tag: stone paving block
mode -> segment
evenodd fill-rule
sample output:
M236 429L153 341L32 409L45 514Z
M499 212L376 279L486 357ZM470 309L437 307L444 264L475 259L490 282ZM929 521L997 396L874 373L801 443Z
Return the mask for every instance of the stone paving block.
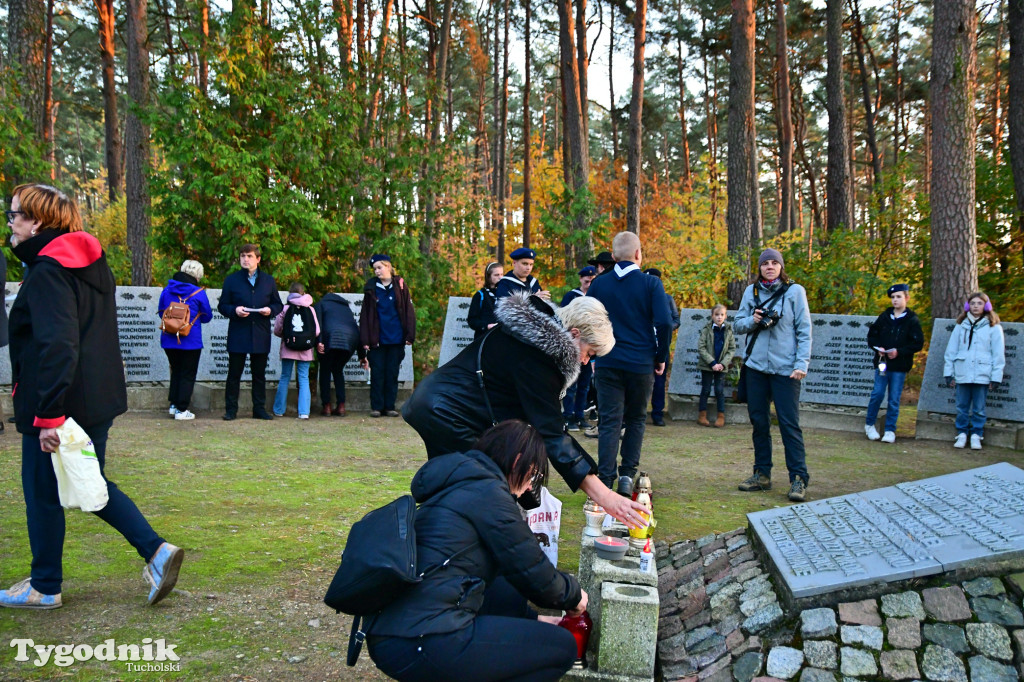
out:
M672 664L681 662L687 660L687 652L685 646L685 633L679 633L679 634L663 638L658 642L657 649L658 655L662 662ZM690 674L689 672L683 672L679 675L685 675Z
M703 626L687 632L685 636L685 645L688 651L692 651L697 644L714 635L717 634L713 628Z
M835 682L836 677L834 672L811 667L803 669L798 682Z
M745 536L737 536L726 541L726 548L730 553L735 552L741 548L749 544L749 539Z
M883 677L890 680L909 680L918 678L920 675L914 651L900 649L896 650L884 651L880 654L880 661Z
M698 674L698 679L702 681L713 682L720 680L724 682L731 681L732 677L730 666L732 659L727 653L724 656L707 666L701 669Z
M751 682L783 682L777 678L768 676L755 677Z
M1013 666L997 662L982 656L972 656L968 661L972 682L1017 682L1018 679L1017 672Z
M680 618L686 619L691 617L703 609L706 605L706 595L703 587L702 587L686 595L686 597L680 600Z
M968 623L965 627L968 641L973 648L984 656L1007 662L1012 661L1013 657L1009 635L1005 628L993 623Z
M764 656L759 652L747 652L735 659L733 663L732 670L733 676L736 682L749 682L761 672L764 660Z
M761 639L757 636L750 636L744 640L742 644L734 651L732 651L733 655L736 656L740 655L749 651L755 651L760 652L762 644Z
M749 549L742 550L734 556L731 555L729 561L730 566L736 566L751 561L755 559L755 555L753 551Z
M972 597L987 596L998 596L1006 593L1005 587L1000 579L996 577L984 576L962 583L964 588Z
M887 616L908 617L913 617L919 620L924 620L926 616L920 595L912 591L908 591L896 594L884 595L881 598L883 614Z
M1020 572L1006 575L1005 577L1006 582L1012 592L1019 598L1024 596L1024 572Z
M742 626L743 630L749 634L757 634L776 625L782 621L783 617L783 612L777 603L773 603L744 620Z
M742 564L738 567L733 570L737 571L735 575L735 579L742 584L762 575L763 575L763 571L757 564L741 570L739 568L747 564Z
M700 552L702 556L707 556L719 550L725 550L725 542L719 538L707 545L700 547Z
M666 639L684 631L684 623L677 617L674 616L669 618L659 619L658 628L658 635L659 639Z
M716 540L716 535L712 533L701 537L696 540L696 547L699 549L711 544Z
M844 623L866 625L881 626L882 622L880 615L879 617L877 602L873 599L861 600L863 601L841 603L838 608L840 621Z
M740 611L744 616L749 617L758 611L774 603L777 603L777 599L774 593L768 593L744 602L740 602Z
M782 646L778 646L771 649L768 655L766 669L767 675L786 680L791 679L799 672L804 662L804 656L802 651L790 647Z
M742 615L737 612L735 612L712 623L712 625L720 635L721 634L725 636L741 627Z
M832 636L836 633L837 629L836 615L832 608L805 609L800 615L801 621L801 633L804 638L820 638Z
M808 640L803 643L804 656L808 665L817 668L831 670L835 670L838 666L837 646L835 642L830 641Z
M1019 662L1024 662L1024 630L1019 629L1011 631L1011 638L1016 655L1015 661Z
M971 619L971 610L962 589L956 586L942 588L929 588L922 591L922 596L926 613L937 621L962 621Z
M853 625L842 625L841 637L843 644L848 644L859 645L876 650L881 650L883 641L883 633L881 628L873 626Z
M971 599L971 605L979 621L986 622L991 622L1006 626L1017 627L1024 626L1024 615L1019 608L1007 599L990 597L976 597Z
M731 576L726 576L724 579L708 583L705 588L705 592L709 598L714 596L718 592L727 585L738 582L734 580Z
M741 630L737 629L734 630L726 636L726 647L730 652L734 652L742 646L745 640L745 638Z
M728 600L735 599L743 590L742 586L737 582L732 582L719 589L713 596L709 595L710 600L709 603L712 609L716 608Z
M878 672L876 661L872 653L867 651L850 647L842 647L840 653L840 670L842 674L857 677L875 676Z
M727 541L732 538L741 535L746 535L746 528L742 526L727 532L721 534L718 536Z
M708 609L703 609L695 615L683 621L684 625L687 630L706 625L711 622L711 615Z
M925 624L922 629L922 634L925 640L928 641L959 654L967 653L969 649L964 631L962 627L950 624Z
M886 626L888 630L888 642L893 648L902 649L915 649L921 647L921 623L914 618L893 618L886 618Z
M663 666L663 676L665 680L691 680L697 682L696 670L688 660L687 660Z
M926 678L935 682L967 682L966 670L962 661L950 650L936 645L927 645L922 657L921 672Z

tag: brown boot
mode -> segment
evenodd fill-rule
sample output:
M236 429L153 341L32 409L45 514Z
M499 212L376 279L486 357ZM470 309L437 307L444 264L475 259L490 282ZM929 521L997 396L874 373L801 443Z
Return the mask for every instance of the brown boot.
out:
M718 415L714 425L716 427L724 427L725 423L725 414L722 412L718 412Z
M330 403L325 403L322 408L321 415L324 416L330 416L332 407Z
M346 416L346 411L344 403L338 403L336 407L333 409L332 414L335 416L342 416L342 417Z
M700 410L697 421L698 424L704 426L711 426L711 425L707 418L707 414L706 410Z

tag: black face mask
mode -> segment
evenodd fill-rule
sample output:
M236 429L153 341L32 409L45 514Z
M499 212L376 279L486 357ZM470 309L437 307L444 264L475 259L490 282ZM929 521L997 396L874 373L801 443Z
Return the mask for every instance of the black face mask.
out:
M534 492L532 488L518 496L514 496L519 506L528 511L536 508L540 506L539 494Z

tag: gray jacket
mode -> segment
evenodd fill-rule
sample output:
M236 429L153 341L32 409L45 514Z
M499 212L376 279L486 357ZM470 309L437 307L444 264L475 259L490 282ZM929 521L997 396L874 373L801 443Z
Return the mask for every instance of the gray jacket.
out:
M765 373L789 376L795 369L807 372L811 355L811 323L805 288L793 283L784 295L774 301L771 307L781 313L781 318L776 324L760 332L745 363L748 367ZM733 329L736 334L750 334L758 328L752 314L756 308L753 292L755 286L761 287L760 282L747 286L733 322ZM761 305L765 304L772 295L762 287L759 293Z
M965 319L952 330L944 355L944 377L952 376L957 384L986 384L992 382L1002 383L1005 359L1003 331L1001 325L991 326L987 317L982 317L977 323L972 337L969 317Z

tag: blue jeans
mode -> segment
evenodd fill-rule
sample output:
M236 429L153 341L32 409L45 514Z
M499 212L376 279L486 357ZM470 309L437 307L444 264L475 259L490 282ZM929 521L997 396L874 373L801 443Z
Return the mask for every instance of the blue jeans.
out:
M40 450L38 434L22 434L22 480L29 539L32 555L31 586L42 594L57 594L61 592L62 574L62 557L65 532L65 520L64 511L60 504L51 454ZM107 480L109 500L105 508L93 513L125 537L147 563L156 553L164 539L155 532L131 499L112 482ZM106 443L109 429L112 425L112 420L100 424L82 427L92 439L102 474L104 472Z
M616 467L620 450L620 432L625 426L625 433L621 440L621 463L618 467L618 476L635 476L639 464L647 414L646 409L651 395L654 371L642 374L602 366L597 379L597 391L599 399L598 477L610 488L616 479Z
M713 385L715 393L717 412L724 413L725 402L724 389L724 372L717 372L701 370L701 374L702 384L698 407L700 411L706 411L711 390Z
M869 400L866 417L866 426L873 426L876 421L878 412L884 396L888 393L887 412L884 431L895 433L898 419L901 397L907 373L890 371L882 375L876 368L873 388Z
M308 377L311 361L299 361L282 358L281 373L273 407L275 415L282 415L286 413L288 389L292 375L292 366L297 364L298 402L298 414L309 416L310 410L311 396Z
M957 412L955 420L955 426L958 433L975 434L983 439L983 431L986 421L986 403L988 388L988 384L966 384L956 383L956 402Z
M567 389L563 402L563 418L567 421L571 419L578 421L583 421L592 375L591 363L582 366L577 381Z
M754 471L770 477L772 465L772 447L769 401L774 403L780 431L785 450L786 464L791 484L797 476L809 483L804 444L799 423L799 399L801 388L800 381L784 375L762 373L747 366L748 415L753 428L752 438L755 452Z

